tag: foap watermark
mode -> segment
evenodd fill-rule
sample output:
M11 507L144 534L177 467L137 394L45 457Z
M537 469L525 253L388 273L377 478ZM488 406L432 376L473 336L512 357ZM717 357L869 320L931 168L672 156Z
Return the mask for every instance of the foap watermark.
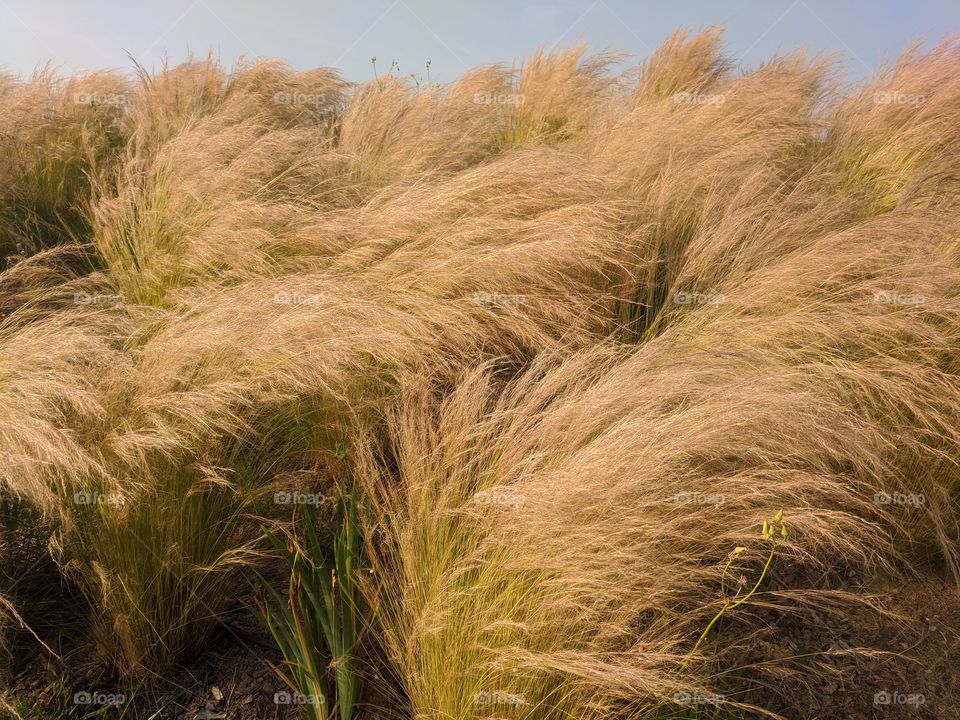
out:
M74 505L104 505L118 507L125 505L125 499L122 495L101 493L97 491L79 491L74 493L73 498Z
M721 494L682 491L673 496L672 501L675 504L691 504L712 505L719 506L724 504L725 500L725 496Z
M475 504L518 507L524 504L527 499L522 494L495 490L482 490L474 494L471 501Z
M73 95L74 103L78 105L101 106L126 107L131 104L127 95L121 93L79 92Z
M918 508L925 504L925 496L921 494L911 494L896 492L890 493L885 491L881 491L874 494L874 503L881 505L887 505L910 506Z
M300 305L317 306L325 303L325 297L321 294L315 294L295 292L278 291L274 295L273 300L274 304L283 305Z
M123 704L127 701L125 695L121 693L106 693L94 691L81 691L73 694L73 702L77 705L87 705L118 706Z
M273 498L274 503L278 505L307 505L320 506L326 502L326 496L319 493L304 493L292 491L279 491L274 493Z
M878 105L907 105L916 108L923 104L927 100L924 95L905 93L896 89L895 91L880 91L875 93L874 98L874 103Z
M726 99L724 94L713 94L695 93L683 91L677 93L672 96L672 100L675 105L710 105L719 106L723 105Z
M279 691L274 693L273 698L274 705L321 705L324 699L322 695L315 695L313 694L305 695L295 692Z
M699 691L679 691L675 693L673 698L675 703L682 706L691 706L704 705L719 706L723 701L723 697L715 693L711 693Z
M924 295L918 293L912 294L905 294L894 291L876 291L873 296L875 304L898 305L919 305L924 303L926 299Z
M80 292L74 294L74 303L82 305L107 306L123 305L125 301L124 296L120 294L92 293Z
M496 691L480 691L475 694L474 699L474 704L485 705L526 705L526 700L524 694L520 693L514 693L498 690Z
M925 696L921 694L904 693L895 691L881 691L874 694L874 705L912 705L917 706L925 703Z
M477 292L473 294L472 298L475 303L486 306L515 306L525 303L525 296L521 294L509 294L481 292Z
M493 92L480 90L473 95L473 103L480 105L493 105L491 104L516 106L518 107L525 102L525 95L515 93Z
M725 303L725 296L721 294L679 291L673 294L673 300L674 304L683 305L719 305Z
M327 100L326 95L324 94L297 92L289 92L279 91L273 95L273 103L281 105L294 105L318 107L325 105Z

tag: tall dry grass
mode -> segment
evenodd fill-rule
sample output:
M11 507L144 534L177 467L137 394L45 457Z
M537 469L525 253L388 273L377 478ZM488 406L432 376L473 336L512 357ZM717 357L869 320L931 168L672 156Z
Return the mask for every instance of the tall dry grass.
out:
M6 255L21 253L0 276L0 488L38 506L58 528L50 549L90 604L96 652L114 670L139 679L165 674L202 648L238 568L256 560L259 514L283 521L270 491L305 476L316 489L360 482L371 502L367 540L375 571L365 586L399 707L414 717L634 717L669 711L676 692L725 692L741 658L772 630L753 609L841 608L864 600L816 579L839 564L911 573L910 558L939 558L956 575L958 223L955 166L960 132L957 43L907 52L896 65L854 90L840 88L830 59L794 52L744 72L722 53L719 30L674 34L643 64L617 76L608 69L617 56L587 57L582 49L534 57L518 71L481 67L449 86L419 87L391 75L354 87L327 69L298 74L274 62L246 63L227 73L209 58L128 78L102 73L62 81L51 73L0 82L0 141L18 149L0 161L0 242ZM782 508L793 532L776 565L794 570L791 587L762 591L694 655L689 653L712 616L728 551L743 546L736 570L749 575L764 554L758 525ZM922 494L923 509L876 503L876 493ZM773 657L770 673L799 671L787 658ZM725 704L747 708L752 697L732 693ZM76 103L77 93L123 101Z

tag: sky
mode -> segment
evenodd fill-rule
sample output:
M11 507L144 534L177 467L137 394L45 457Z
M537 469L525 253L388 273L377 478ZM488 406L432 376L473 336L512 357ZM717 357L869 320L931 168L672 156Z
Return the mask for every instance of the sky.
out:
M867 76L916 40L929 45L950 35L960 35L960 0L615 0L272 0L166 0L162 2L122 2L118 0L0 0L0 68L24 75L49 62L66 72L106 68L131 70L132 58L149 69L159 67L165 57L176 64L192 53L204 56L210 51L228 67L240 57L280 57L299 70L323 66L336 66L349 81L372 79L375 55L377 72L384 73L395 60L401 74L411 73L426 77L428 60L431 81L454 80L467 68L494 63L516 66L539 48L565 48L579 41L597 51L613 49L627 53L627 62L639 62L677 27L724 26L726 53L748 68L776 54L802 47L835 52L843 73L852 81Z

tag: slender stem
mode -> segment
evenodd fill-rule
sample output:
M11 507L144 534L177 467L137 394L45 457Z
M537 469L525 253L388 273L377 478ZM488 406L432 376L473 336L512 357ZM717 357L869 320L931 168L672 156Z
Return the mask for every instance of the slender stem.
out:
M774 544L758 579L749 592L740 599L733 601L726 597L724 589L724 577L733 559L729 559L721 576L721 587L723 595L723 605L703 631L681 667L685 667L691 658L695 654L706 638L712 628L728 609L732 609L746 602L758 589L769 569L776 551L778 543L774 540Z
M775 554L777 546L777 542L775 541L769 556L757 581L751 590L744 597L730 605L731 608L736 607L744 602L752 596L756 592L764 578L771 564Z

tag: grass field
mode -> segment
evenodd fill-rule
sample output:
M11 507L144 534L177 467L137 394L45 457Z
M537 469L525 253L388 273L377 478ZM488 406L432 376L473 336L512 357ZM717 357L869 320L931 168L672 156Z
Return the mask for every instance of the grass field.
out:
M957 717L960 649L960 43L913 51L857 86L839 83L832 58L793 52L746 71L723 53L720 30L677 32L640 65L614 73L617 55L588 56L582 48L531 57L519 70L484 66L444 86L382 70L370 84L347 84L333 68L296 73L277 60L223 68L209 58L151 72L0 76L0 529L1 705L11 718L357 718L571 720ZM215 666L213 700L204 661L246 650L265 681L247 692L227 660Z

